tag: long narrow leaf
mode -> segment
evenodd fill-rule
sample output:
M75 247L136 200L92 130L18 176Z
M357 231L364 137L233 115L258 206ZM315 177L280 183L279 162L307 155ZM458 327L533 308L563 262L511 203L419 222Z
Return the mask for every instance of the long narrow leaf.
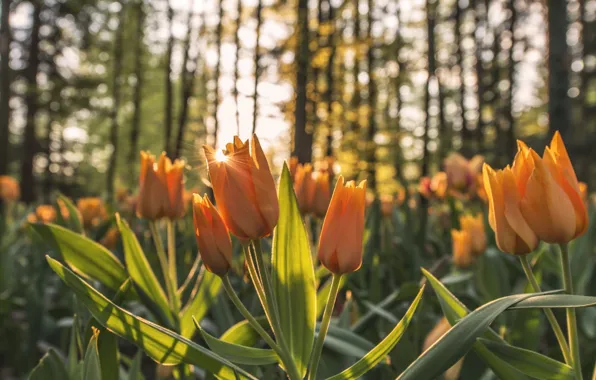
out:
M98 342L99 331L95 331L88 344L86 351L84 361L83 374L83 379L88 380L102 380L102 367L100 361Z
M181 363L192 364L200 367L212 373L218 378L236 380L239 376L255 380L253 376L225 359L187 339L173 332L133 314L117 306L57 261L47 256L48 264L68 286L74 291L78 298L98 321L115 334L132 342L143 350L152 358L161 364L174 365Z
M279 190L279 201L280 215L274 234L272 251L273 285L278 306L282 332L300 374L305 376L314 340L314 334L316 319L316 300L315 277L309 241L303 221L296 200L288 167L284 163Z
M329 380L352 379L357 379L376 366L395 346L399 341L405 332L422 298L424 291L424 285L420 290L417 296L404 316L401 320L389 334L386 338L381 341L377 346L355 364L338 374L329 378Z
M28 380L37 380L60 379L68 379L69 375L65 366L63 362L59 356L54 350L55 349L50 349L42 358L36 367L33 369L28 378Z
M182 310L180 318L180 327L181 335L187 338L191 338L196 331L193 322L193 317L200 321L205 315L209 309L217 300L217 295L221 288L222 282L218 276L204 269L197 287L191 294L189 304Z

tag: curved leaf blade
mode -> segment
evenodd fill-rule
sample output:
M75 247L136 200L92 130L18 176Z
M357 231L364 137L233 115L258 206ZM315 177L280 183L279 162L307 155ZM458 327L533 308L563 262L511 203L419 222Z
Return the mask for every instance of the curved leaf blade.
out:
M573 368L568 365L555 360L535 352L525 349L480 338L479 341L481 342L496 355L527 375L537 379L560 380L572 380L576 377Z
M296 200L288 167L284 163L279 189L279 206L280 212L278 222L274 233L272 253L273 286L278 307L282 333L288 345L289 350L300 374L305 376L313 345L316 320L316 299L315 276L309 241L301 215Z
M52 224L30 224L31 228L59 252L64 260L70 267L73 271L87 279L97 280L109 288L114 290L118 290L122 284L128 279L129 275L121 262L107 249L94 241L60 226Z
M338 374L329 378L328 380L353 379L358 379L375 366L392 350L399 341L405 332L422 298L424 291L424 286L423 286L402 319L389 334L388 336L381 341L378 345L355 364Z
M28 380L37 380L60 379L68 379L69 375L63 361L59 356L54 349L50 349L42 358L36 367L32 371L28 376Z
M202 336L211 350L234 363L248 365L265 365L278 363L279 359L276 353L271 349L264 349L249 347L227 342L219 339L209 334L201 328L196 319L193 319L196 327L200 332Z
M102 370L100 362L99 350L98 345L98 339L99 331L96 331L92 336L88 344L85 355L84 359L83 374L83 379L88 380L102 380Z
M173 332L133 314L115 305L95 289L86 283L71 271L55 260L46 255L48 262L50 266L62 280L66 284L74 291L78 298L98 321L113 333L130 341L142 349L154 360L165 365L174 365L183 363L196 365L214 374L217 378L235 380L239 377L257 380L248 373L220 356Z
M544 308L583 308L596 306L596 297L579 295L559 294L547 294L534 297L520 302L512 307L511 309Z
M188 338L192 337L196 331L193 322L193 316L198 320L202 319L208 311L211 306L217 301L217 295L221 289L222 283L221 279L216 275L204 269L196 288L191 292L189 304L183 309L180 315L180 327L181 335Z
M84 233L84 228L79 217L80 214L78 208L73 204L72 200L60 193L57 198L57 216L59 220L62 219L65 226L68 227L75 232L80 233ZM68 211L69 215L64 221L61 211L59 202L62 202Z

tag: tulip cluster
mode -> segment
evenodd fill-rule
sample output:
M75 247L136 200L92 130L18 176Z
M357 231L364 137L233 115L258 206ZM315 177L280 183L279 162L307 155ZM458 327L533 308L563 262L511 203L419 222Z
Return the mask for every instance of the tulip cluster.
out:
M467 215L460 217L461 230L452 229L451 233L453 248L453 260L455 265L461 268L467 268L474 262L475 258L483 254L486 251L487 241L482 213L475 216Z
M13 178L9 176L2 175L0 178L0 199L5 202L10 203L17 201L20 197L20 187L18 182Z
M136 206L137 216L151 220L157 220L165 217L171 220L180 219L184 214L185 210L183 198L183 174L184 162L176 159L173 163L163 152L156 164L154 156L148 153L143 151L141 157L140 188Z
M518 151L512 166L508 166L501 170L494 171L490 166L485 164L483 170L485 186L489 202L489 218L490 224L495 233L498 247L504 252L520 255L527 254L536 248L540 240L550 243L564 244L584 233L588 225L587 211L577 178L560 134L557 131L542 157L518 140Z

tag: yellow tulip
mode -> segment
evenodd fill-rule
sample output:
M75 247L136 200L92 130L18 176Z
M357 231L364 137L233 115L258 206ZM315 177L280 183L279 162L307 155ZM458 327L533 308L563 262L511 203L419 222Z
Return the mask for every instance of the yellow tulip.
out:
M294 180L294 188L299 208L302 214L307 214L311 212L313 208L313 201L316 184L313 175L313 168L311 164L297 164Z
M17 201L20 197L20 186L18 182L13 178L9 176L2 175L0 178L0 199L5 202L9 203Z
M279 205L277 197L275 184L266 158L256 135L253 135L250 146L248 140L244 143L236 136L233 143L228 143L225 150L217 152L209 146L204 146L212 185L216 202L222 217L229 230L241 239L257 239L271 234L277 223L279 215Z
M429 348L446 333L451 329L451 325L445 317L442 317L432 330L428 334L424 341L423 348L423 352ZM462 358L444 373L443 380L454 380L458 379L462 368L464 359Z
M553 177L558 184L563 190L571 203L574 211L576 224L573 238L577 237L585 233L588 227L588 216L585 201L585 197L582 193L582 187L577 178L563 141L558 131L554 135L552 140L550 146L545 148L543 158Z
M184 201L183 170L185 161L177 160L173 163L163 152L156 164L154 156L146 152L141 151L141 159L140 188L137 203L137 215L142 218L154 220L166 217L173 220L181 218L185 212Z
M324 217L328 209L331 197L330 182L329 177L329 173L325 171L319 171L314 177L314 192L312 196L312 210L313 214L320 218Z
M460 221L461 229L469 234L471 241L472 255L478 256L484 253L486 249L487 245L486 233L485 232L483 216L482 214L477 214L476 216L468 215L460 217Z
M474 257L472 251L472 240L471 236L469 232L465 230L459 230L451 229L452 244L453 256L453 261L455 265L461 268L467 268L474 262Z
M533 150L520 141L518 142L519 148L512 168L521 200L520 209L523 216L538 238L549 243L567 243L575 237L578 226L578 222L572 201L566 194L563 187L559 185L550 171L554 169L555 162L549 162L551 155L545 151L545 161ZM549 170L549 166L554 168ZM576 197L580 197L578 192Z
M362 181L357 187L352 180L345 184L343 176L339 176L322 227L319 242L318 257L322 264L331 272L337 274L352 273L360 268L362 261L362 245L364 229L364 219L366 200L366 181Z
M84 226L89 227L96 225L107 217L107 213L102 200L96 197L86 197L80 198L77 202L77 208L79 212Z
M539 242L537 235L530 227L528 223L522 214L521 207L521 199L523 195L520 193L513 170L509 166L502 170L494 171L488 164L484 164L483 168L484 184L489 204L489 223L495 234L497 245L503 252L520 255L529 253L535 249Z
M193 208L193 217L195 234L199 248L200 255L206 268L217 275L222 276L228 272L232 263L232 245L228 230L222 218L217 210L206 195L202 199L198 194L194 194L192 202Z

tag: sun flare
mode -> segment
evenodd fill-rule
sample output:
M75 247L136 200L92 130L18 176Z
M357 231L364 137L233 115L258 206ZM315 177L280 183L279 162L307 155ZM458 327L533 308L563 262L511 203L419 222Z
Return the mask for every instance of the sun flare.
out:
M228 158L222 150L217 150L215 155L217 163L218 162L226 162Z

